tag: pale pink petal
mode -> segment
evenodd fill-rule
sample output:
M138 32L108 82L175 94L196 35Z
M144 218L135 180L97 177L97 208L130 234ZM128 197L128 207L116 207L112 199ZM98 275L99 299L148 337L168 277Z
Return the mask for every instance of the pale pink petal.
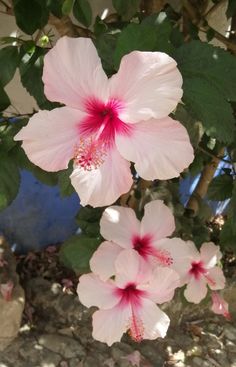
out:
M169 301L173 298L175 290L180 285L179 276L175 270L165 267L157 267L154 271L153 276L146 289L146 290L150 296L150 300L151 299L156 303L161 304ZM141 289L145 289L144 287Z
M96 311L93 315L93 338L101 342L107 343L110 347L114 342L119 342L123 334L127 330L129 323L129 319L131 315L131 311L129 307L120 307L119 305L109 310L102 310Z
M193 260L198 262L200 259L200 255L193 242L189 241L184 241L179 238L173 238L169 239L164 239L156 243L156 248L167 250L170 255L173 261L170 267L172 268L179 274L180 278L181 285L185 284L189 278L189 274L188 273L191 268L191 264Z
M225 286L225 277L223 273L222 269L217 266L213 267L214 268L209 269L206 275L206 279L209 286L212 290L214 290L223 289Z
M120 116L123 121L133 123L151 118L163 118L170 114L175 108L182 96L182 78L180 73L177 68L175 61L165 53L157 52L144 52L134 51L122 58L119 70L117 74L113 75L109 81L111 97L124 101L125 107Z
M105 102L108 97L108 80L106 75L102 68L101 62L98 56L96 49L93 44L91 39L87 38L70 38L66 36L59 39L56 44L47 54L44 59L43 81L45 86L44 90L47 97L50 101L58 101L71 107L83 109L85 100L96 97Z
M132 239L134 235L139 235L140 231L140 223L136 216L136 215L133 209L119 206L111 206L105 210L102 216L100 223L100 231L102 236L106 239L114 242L118 244L124 248L132 248Z
M135 168L138 174L143 178L147 180L151 180L158 179L163 180L178 177L182 171L190 165L194 158L193 151L186 129L179 122L174 120L169 117L166 117L160 120L156 120L152 119L145 122L141 122L133 125L132 133L128 136L128 135L117 134L116 139L116 145L122 156L126 159L135 163Z
M231 316L229 310L229 306L227 302L221 297L219 293L215 292L213 292L211 293L212 301L212 305L211 309L215 314L219 314L224 316L226 319L231 320Z
M65 107L57 108L51 111L41 111L35 114L28 122L27 126L23 127L20 131L14 138L15 141L23 140L22 146L29 159L36 165L47 171L57 171L67 168L69 162L73 157L76 145L79 140L78 131L77 127L84 115L81 111Z
M158 338L156 337L160 337L164 338L168 329L170 321L169 317L162 311L159 308L155 303L147 299L142 299L142 307L139 311L139 316L142 321L144 329L143 339L148 339L152 340Z
M207 288L205 279L202 277L198 279L196 279L193 277L192 277L186 288L184 292L184 295L187 300L187 301L198 304L199 303L206 297L207 293Z
M217 246L213 243L211 242L207 242L209 243L203 243L200 250L201 258L201 259L204 263L204 267L207 268L211 268L216 265L216 264L221 257L222 256L220 251L219 246Z
M91 259L90 260L90 265L91 271L98 275L101 279L105 281L115 274L115 261L120 252L123 250L120 246L112 242L104 241L98 248L94 253Z
M79 167L75 168L71 176L70 176L72 184L80 197L81 203L84 206L88 204L94 207L97 207L109 205L113 203L124 193L128 192L133 182L130 170L130 163L121 157L120 153L115 149L109 150L108 154L103 164L99 168L89 171Z
M116 277L115 282L117 286L121 288L125 287L128 283L140 281L140 274L139 273L141 269L143 270L141 262L142 260L138 253L134 250L130 249L132 250L123 250L118 256L115 261Z
M152 201L145 205L144 210L144 215L141 222L141 236L150 235L153 241L156 241L171 235L175 229L175 220L173 215L170 209L164 204L162 200L156 200Z
M80 276L79 283L77 287L77 292L81 303L87 307L96 306L103 309L109 309L113 307L120 301L120 297L116 291L116 288L113 282L104 282L100 280L98 276L97 276L92 273L88 274Z

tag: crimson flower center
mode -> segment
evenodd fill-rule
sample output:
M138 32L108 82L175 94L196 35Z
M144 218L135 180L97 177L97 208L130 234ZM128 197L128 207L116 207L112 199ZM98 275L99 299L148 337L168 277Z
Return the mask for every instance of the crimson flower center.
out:
M115 136L118 134L127 135L131 135L131 126L122 121L118 116L124 107L121 101L111 99L106 103L102 102L97 99L91 98L86 101L84 105L86 116L78 125L78 132L80 139L79 143L76 145L74 155L74 163L85 170L91 170L99 168L104 161L109 151L115 144Z
M163 249L159 249L152 244L152 236L150 235L146 235L142 237L138 235L134 236L133 235L132 242L133 247L139 254L139 255L146 259L150 256L154 257L157 261L159 265L168 266L169 266L173 263L173 259L168 251Z
M202 261L196 262L195 261L191 263L191 268L189 272L192 275L197 279L199 279L200 276L205 274L207 272L203 265Z

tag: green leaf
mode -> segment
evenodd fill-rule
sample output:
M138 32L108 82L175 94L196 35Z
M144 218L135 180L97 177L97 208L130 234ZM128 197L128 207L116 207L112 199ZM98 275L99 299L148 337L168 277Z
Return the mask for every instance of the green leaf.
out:
M140 4L141 0L112 0L113 7L114 7L118 14L122 16L123 20L130 20L140 9Z
M235 227L235 222L231 219L233 218L228 218L223 227L220 233L220 244L225 247L228 248L235 249L236 247L236 234L234 229Z
M16 17L16 22L19 28L27 34L32 35L37 29L41 29L48 23L49 12L46 5L46 0L13 0L15 19Z
M82 24L87 27L88 27L91 25L92 21L92 10L90 4L87 0L75 0L75 2L73 8L73 13L76 19Z
M59 104L48 101L44 94L44 86L42 81L43 65L43 58L47 50L44 49L36 46L34 52L30 53L25 53L24 57L23 57L19 67L21 78L22 85L25 87L29 94L35 98L40 109L52 109L59 106Z
M59 18L61 18L63 15L62 11L62 7L64 2L64 0L48 0L47 2L47 6L51 13L55 16Z
M17 47L11 46L9 46L4 48L0 49L0 71L1 69L0 78L0 83L3 87L9 83L13 77L15 73L17 67L19 63L19 55Z
M101 240L97 238L88 237L83 235L75 235L70 238L66 241L65 241L60 250L60 259L64 265L72 269L78 273L85 273L90 271L89 265L89 261L95 251L101 242Z
M215 177L211 182L208 188L207 197L211 200L223 201L231 197L232 196L233 186L233 177L227 174L222 174L222 175Z
M0 111L4 111L11 103L10 100L2 86L0 84Z
M76 217L77 221L78 224L83 233L84 233L90 236L99 236L100 234L100 221L104 208L92 208L88 206L86 207L82 207Z
M118 69L121 58L125 55L135 50L144 51L151 51L154 49L156 42L156 34L153 30L153 27L148 25L142 24L141 25L137 24L129 24L119 35L116 47L114 54L114 63L116 68Z
M64 197L72 195L75 191L71 183L70 176L72 172L73 168L73 165L69 165L69 168L66 169L58 172L58 183L60 191L61 196Z
M183 76L184 83L183 85L184 93L183 100L186 105L186 107L193 116L201 121L207 132L210 136L217 138L220 142L228 143L232 141L235 127L235 121L232 109L228 101L235 101L236 97L236 60L234 56L220 48L215 47L203 42L193 41L182 46L176 51L175 56L180 70Z
M157 51L164 52L170 54L173 52L174 48L170 40L172 31L172 25L165 12L161 12L157 14L153 14L148 17L144 18L142 22L143 25L148 25L153 27L151 31L155 33L156 35L156 40L155 45L153 51Z
M64 0L62 7L62 11L63 15L67 15L70 14L70 13L72 9L74 0Z
M6 208L14 199L17 195L20 183L20 176L18 167L13 159L3 153L0 153L0 178L1 176L0 185L0 210L2 210Z
M236 0L228 0L228 6L226 11L226 15L228 19L234 16L236 12Z
M95 40L94 41L96 47L99 55L101 59L103 67L106 72L108 76L110 76L114 73L115 69L114 71L113 53L117 43L118 34L102 34Z

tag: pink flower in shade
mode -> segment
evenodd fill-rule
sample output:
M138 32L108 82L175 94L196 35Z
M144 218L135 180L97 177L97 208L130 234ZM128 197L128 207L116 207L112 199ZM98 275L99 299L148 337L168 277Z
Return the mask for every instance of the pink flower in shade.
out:
M189 302L198 303L206 297L208 285L211 290L216 290L223 289L225 285L225 278L222 269L216 264L221 258L222 256L218 246L211 242L203 243L199 252L192 241L187 241L185 244L185 253L182 257L176 258L172 266L177 271L180 276L181 284L188 284L184 292L185 297ZM166 246L168 249L168 242Z
M226 319L231 320L231 316L228 309L229 307L227 302L222 298L218 292L213 291L211 294L212 301L212 305L211 309L215 314L219 314L224 316Z
M104 281L115 273L115 268L114 264L116 258L121 251L125 249L132 249L136 251L147 264L155 266L157 265L170 266L173 262L173 258L176 252L178 253L183 242L180 238L168 239L169 250L165 248L166 237L171 235L175 228L175 224L174 217L170 209L160 200L155 200L145 205L145 211L141 222L137 219L134 210L125 207L117 206L112 206L106 209L103 214L100 223L100 230L101 234L107 241L103 242L95 252L90 261L91 270L95 273L100 275Z
M144 339L154 339L165 336L169 325L169 318L155 303L161 304L170 300L173 298L175 288L179 286L179 278L177 273L173 269L159 267L152 271L147 267L144 267L140 257L137 252L130 250L124 250L118 256L115 262L115 278L103 282L99 276L92 273L81 276L77 290L81 303L88 307L96 306L100 309L93 314L93 335L94 339L107 343L109 346L120 340L124 332L128 331L131 337L138 342Z
M169 179L177 176L193 161L193 152L186 129L177 121L167 117L175 108L182 96L182 78L174 60L165 53L135 51L123 57L118 72L109 79L104 72L96 50L91 40L86 38L74 38L62 37L53 49L45 56L43 78L45 89L45 94L49 100L64 103L65 107L57 108L52 111L40 111L31 118L28 124L15 136L15 140L23 140L22 146L31 161L46 171L57 171L67 168L69 160L73 159L74 165L71 181L81 200L81 205L103 206L112 204L122 194L128 191L132 184L132 178L129 161L133 161L138 174L146 180Z

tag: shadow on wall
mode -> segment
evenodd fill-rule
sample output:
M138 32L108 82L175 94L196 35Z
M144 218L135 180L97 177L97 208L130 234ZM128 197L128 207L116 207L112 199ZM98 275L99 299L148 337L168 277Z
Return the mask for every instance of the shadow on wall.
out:
M0 213L0 230L7 239L12 245L14 250L19 253L24 253L31 249L38 250L49 245L61 243L71 235L75 233L78 227L76 223L75 216L80 207L80 203L77 193L65 198L61 198L58 187L50 187L39 182L30 172L23 170L21 173L21 184L19 192L16 198L9 207Z

